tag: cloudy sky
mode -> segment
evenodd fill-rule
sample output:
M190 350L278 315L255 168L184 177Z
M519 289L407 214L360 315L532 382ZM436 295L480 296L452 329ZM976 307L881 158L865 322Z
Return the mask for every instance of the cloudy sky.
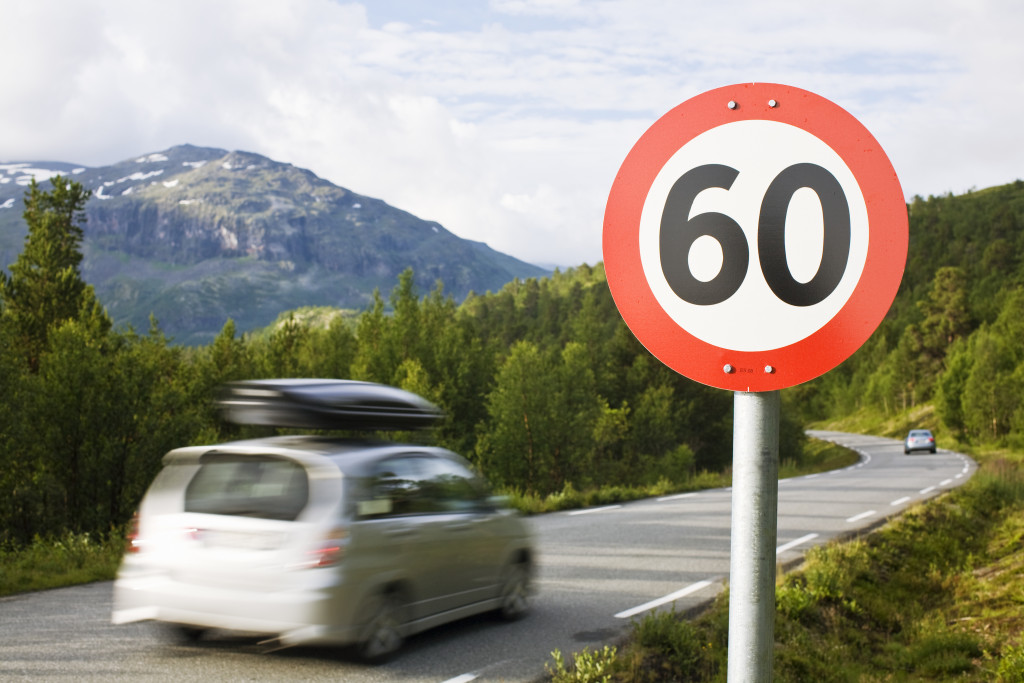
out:
M360 3L335 0L30 0L4 3L0 15L4 64L0 71L0 161L66 161L94 167L185 143L250 151L305 167L341 186L441 223L454 232L537 264L570 266L601 261L602 218L610 187L620 163L641 134L666 111L701 92L733 83L775 82L810 90L842 106L866 126L886 150L908 198L985 188L1024 177L1024 3L1019 0L716 0L369 0Z

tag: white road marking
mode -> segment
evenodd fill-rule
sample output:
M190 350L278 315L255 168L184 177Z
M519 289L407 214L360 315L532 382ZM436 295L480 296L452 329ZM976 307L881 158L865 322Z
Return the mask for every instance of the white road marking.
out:
M847 519L846 522L849 523L853 523L872 516L876 514L876 510L870 510Z
M898 506L903 504L911 500L913 498L906 496L893 501L889 504L892 506Z
M573 516L593 513L606 511L621 508L623 505L610 505L612 506L607 506L595 508L590 508L579 510L573 511L568 513L569 516Z
M454 677L443 682L444 683L470 683L478 678L478 674L472 673L464 674Z
M614 615L616 618L625 619L689 595L709 586L713 583L709 580L703 580L692 584L683 589L633 608L620 612Z
M932 486L933 487L928 487L924 489L923 489L919 492L921 495L925 495L935 490L936 487Z
M776 550L776 555L778 555L813 539L818 537L818 534L814 533L810 533L800 538L777 547Z

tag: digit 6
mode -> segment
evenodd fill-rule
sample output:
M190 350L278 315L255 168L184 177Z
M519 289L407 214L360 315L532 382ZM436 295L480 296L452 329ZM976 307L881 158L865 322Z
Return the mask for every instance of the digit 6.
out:
M676 180L668 194L662 216L659 240L662 270L668 284L675 294L685 301L695 305L715 305L728 299L740 288L749 267L749 248L745 235L737 222L724 214L712 212L703 213L690 218L689 213L698 194L709 188L730 189L740 171L724 165L709 164L693 168ZM694 277L689 266L689 253L694 241L705 235L715 238L721 246L723 257L721 269L715 277L705 282Z

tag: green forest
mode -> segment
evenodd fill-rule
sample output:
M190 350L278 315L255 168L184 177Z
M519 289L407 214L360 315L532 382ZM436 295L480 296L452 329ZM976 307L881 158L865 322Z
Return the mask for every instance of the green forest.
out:
M378 293L364 312L312 309L286 312L268 329L239 335L231 319L208 347L185 347L164 336L156 319L145 332L115 326L80 271L87 189L58 176L48 192L33 182L24 197L28 233L22 253L0 282L0 547L14 547L67 532L107 534L127 522L165 454L171 448L271 433L267 428L242 427L221 421L214 400L219 386L230 380L279 377L351 378L395 385L429 398L444 410L447 418L433 431L397 436L439 444L467 456L499 491L546 495L615 485L679 487L704 472L728 473L732 451L732 394L697 384L664 367L639 344L622 321L609 294L602 265L582 265L546 278L512 282L497 292L473 294L458 304L438 286L429 292L416 292L412 270L404 272L387 295ZM965 194L913 199L910 205L910 247L904 281L890 313L873 337L842 366L813 381L783 391L782 460L802 458L805 424L864 411L898 415L930 406L939 436L967 443L1024 445L1024 229L1024 182L1013 184Z

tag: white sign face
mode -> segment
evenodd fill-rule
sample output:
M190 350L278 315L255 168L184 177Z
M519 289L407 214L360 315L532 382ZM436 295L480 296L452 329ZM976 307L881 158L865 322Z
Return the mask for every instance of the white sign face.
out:
M866 204L854 175L832 148L808 132L789 124L763 120L749 120L721 125L694 138L676 152L657 174L644 203L639 229L640 253L646 279L660 306L682 329L713 346L744 351L763 351L787 346L804 339L822 327L842 309L858 284L868 252L869 232ZM663 231L686 229L663 223L672 187L691 170L709 166L723 166L737 171L729 187L699 187L686 216L691 220L702 214L725 215L741 228L749 253L744 257L731 241L724 243L705 233L690 242L685 267L697 282L710 283L721 274L726 260L744 259L745 273L737 290L728 297L712 304L695 303L678 295L664 273L674 265L664 263L661 241ZM782 241L784 258L766 256L764 264L759 247L759 230L767 190L786 169L804 164L815 165L836 180L848 207L849 241L831 240L827 246L843 252L825 260L827 220L820 195L809 187L800 187L786 197ZM824 266L835 271L841 262L843 271L830 273L838 280L820 303L797 306L782 300L768 284L763 269L789 275L797 284L808 285Z

